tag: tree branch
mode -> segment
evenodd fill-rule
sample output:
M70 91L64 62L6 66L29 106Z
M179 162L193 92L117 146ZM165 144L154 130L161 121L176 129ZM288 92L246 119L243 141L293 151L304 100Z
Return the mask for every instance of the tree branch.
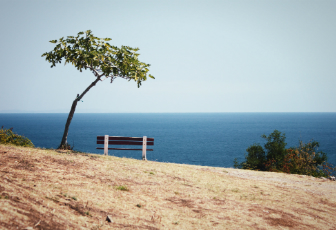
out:
M98 76L100 77L96 77L98 78L90 84L84 91L81 95L77 97L77 99L78 101L82 99L82 98L92 87L96 85L96 84L100 79L102 75Z
M91 66L86 65L83 67L88 68L89 68L97 78L102 78L100 77L104 76L104 74L100 74L99 76L99 72L102 72L101 69L95 69ZM108 75L110 76L106 76L106 78L111 77L111 84L115 78L119 77L127 80L131 80L131 78L127 76L117 75L118 76L112 75Z

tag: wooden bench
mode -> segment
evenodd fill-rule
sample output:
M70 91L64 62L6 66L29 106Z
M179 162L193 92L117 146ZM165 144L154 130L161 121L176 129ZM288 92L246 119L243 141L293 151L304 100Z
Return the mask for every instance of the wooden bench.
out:
M108 150L142 150L142 159L147 161L146 156L146 151L153 151L153 149L147 149L147 145L154 145L154 138L147 138L147 136L139 137L132 137L112 136L106 135L104 136L97 136L97 144L103 144L105 148L99 147L96 148L99 149L104 149L104 155L108 155ZM128 148L109 148L108 145L142 145L142 149Z

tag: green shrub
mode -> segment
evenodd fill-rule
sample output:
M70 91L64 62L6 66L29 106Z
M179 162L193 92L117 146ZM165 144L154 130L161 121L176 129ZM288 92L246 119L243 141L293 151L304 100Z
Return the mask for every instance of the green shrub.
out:
M287 143L285 143L285 138L286 140L285 134L280 134L282 133L277 130L275 130L267 137L264 133L261 137L268 141L267 142L264 146L266 154L266 159L267 161L272 160L274 161L273 167L274 166L276 170L278 170L282 168L282 164L285 157L287 153L286 147Z
M242 167L243 169L260 170L264 170L264 166L266 159L266 157L265 152L260 144L254 144L251 146L247 148L249 149L245 150L249 153L248 154L246 157L246 161L243 165Z
M123 185L119 186L116 186L117 191L118 190L125 191L129 191L128 187Z
M13 128L8 129L4 129L2 125L2 127L0 131L0 143L3 144L11 144L19 146L30 147L34 147L33 143L27 138L23 136L17 134L12 131Z
M246 162L238 163L237 159L234 160L234 167L237 168L256 170L260 170L265 171L267 162L273 162L272 166L276 169L281 168L281 164L286 154L285 145L286 147L285 138L285 134L281 134L278 130L273 130L275 131L268 136L264 135L260 136L268 141L264 146L264 150L260 144L254 144L250 146L246 149L248 155L245 155Z
M318 141L311 141L305 144L300 140L299 146L286 149L285 134L281 134L278 130L273 130L275 131L268 136L264 135L260 136L268 141L264 146L264 148L258 144L254 144L247 148L248 156L245 155L245 161L240 163L235 158L234 163L234 168L257 170L279 172L283 172L293 174L297 174L308 175L318 177L325 176L330 176L335 170L332 165L327 162L327 154L321 151L317 152L319 145Z

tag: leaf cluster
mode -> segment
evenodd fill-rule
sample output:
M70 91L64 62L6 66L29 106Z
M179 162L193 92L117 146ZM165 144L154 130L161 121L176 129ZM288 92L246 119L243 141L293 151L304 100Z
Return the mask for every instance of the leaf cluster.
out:
M146 80L147 76L154 79L153 75L148 74L150 64L143 63L138 60L139 52L138 54L139 48L132 48L128 46L121 46L121 48L116 47L109 44L110 38L99 38L94 36L91 30L87 30L86 32L80 32L75 36L67 36L67 38L63 37L57 40L52 40L49 42L56 44L53 50L42 55L47 61L51 63L51 67L55 67L57 63L61 63L64 58L65 64L70 63L76 67L80 72L84 69L90 68L94 72L95 76L99 78L103 76L112 78L119 77L125 78L129 80L135 80L139 88L141 82Z
M287 154L284 159L281 171L288 173L295 174L300 174L314 176L329 176L329 173L323 169L323 165L327 165L327 154L321 151L317 153L317 148L319 147L319 143L316 141L311 141L305 144L301 140L299 146L300 147L291 148L287 150Z
M12 127L11 129L4 129L3 126L0 130L0 144L11 144L19 146L28 147L34 147L33 143L27 138L23 136L16 134L12 131Z
M267 141L264 146L264 148L259 144L256 143L248 147L246 150L248 154L247 157L245 154L246 162L238 163L236 159L234 167L239 168L266 171L266 162L271 161L276 163L275 168L280 168L281 164L286 154L286 145L285 138L286 140L285 134L281 134L278 130L274 130L268 137L264 133L261 137Z
M264 149L260 144L253 144L247 148L247 155L245 155L245 161L240 163L235 158L234 163L234 167L236 168L256 170L266 171L281 172L296 174L308 175L317 177L322 176L329 176L335 169L327 161L327 154L321 151L317 152L319 145L318 141L311 141L305 144L301 140L299 143L299 147L292 147L286 150L285 134L281 134L278 130L273 130L275 131L268 136L264 135L260 136L267 141L264 145Z

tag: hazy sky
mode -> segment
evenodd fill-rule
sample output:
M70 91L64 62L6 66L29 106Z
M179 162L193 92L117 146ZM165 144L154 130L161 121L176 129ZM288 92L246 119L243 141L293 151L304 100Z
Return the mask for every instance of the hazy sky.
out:
M100 82L85 95L82 102L78 104L76 112L276 112L336 112L336 1L284 0L248 1L204 1L162 0L144 1L140 0L104 1L58 1L34 0L28 1L0 0L0 63L1 67L0 88L0 112L57 112L68 113L72 103L77 94L82 92L94 79L93 73L86 71L81 73L72 66L61 64L51 69L49 63L40 55L53 49L54 45L47 41L73 35L81 31L92 30L95 36L112 38L111 45L124 45L141 48L139 60L151 64L150 73L155 76L156 80L148 79L138 90L136 82L117 79L111 85L108 80Z

